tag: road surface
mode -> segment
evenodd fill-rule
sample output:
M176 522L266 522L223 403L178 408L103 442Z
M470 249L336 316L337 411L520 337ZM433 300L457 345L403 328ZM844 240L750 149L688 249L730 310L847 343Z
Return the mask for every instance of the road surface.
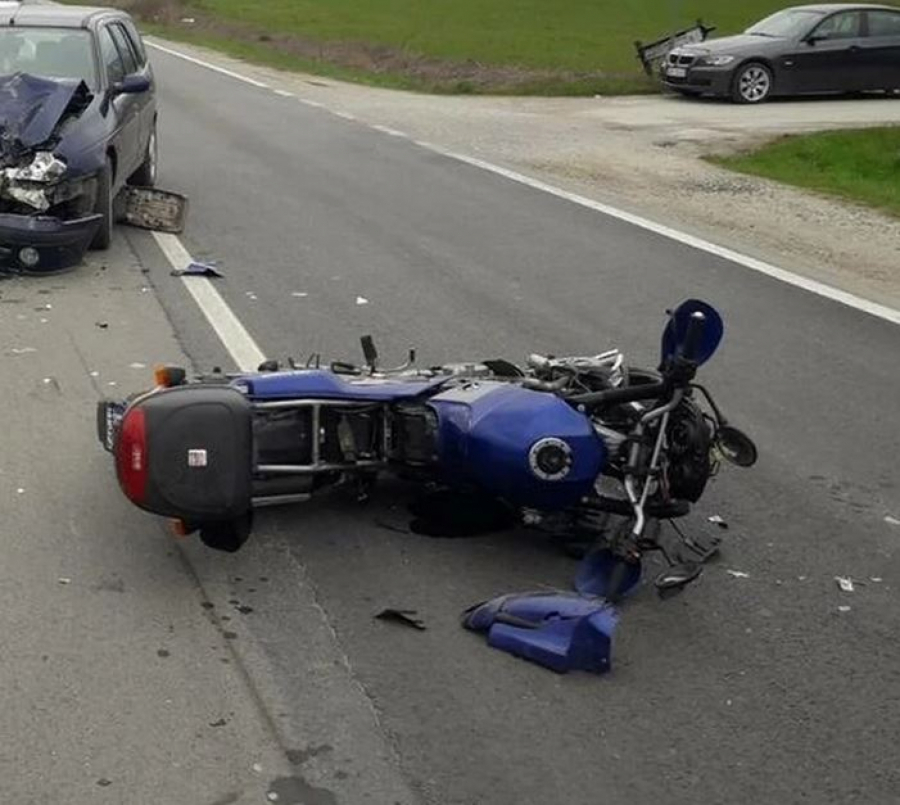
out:
M1 283L8 438L1 462L7 546L0 588L8 621L3 662L2 799L9 802L392 803L515 805L557 803L889 803L900 797L895 748L900 707L899 517L900 331L897 325L633 225L170 55L152 53L160 85L161 185L191 196L190 225L181 242L194 257L216 259L225 277L214 286L266 356L357 358L359 335L371 332L386 359L417 346L423 362L501 355L518 360L531 351L585 353L618 344L637 363L654 363L665 309L690 295L715 303L726 319L726 341L704 375L731 419L754 434L762 454L757 468L722 472L688 527L701 534L716 513L729 523L722 558L684 595L662 603L647 587L623 611L610 676L558 676L489 649L457 625L463 607L502 592L571 583L575 565L542 537L521 533L462 540L429 539L382 527L403 521L404 488L387 484L366 508L341 498L261 515L253 542L233 557L167 538L160 523L125 505L92 432L92 403L99 395L137 389L159 358L228 367L230 356L150 233L122 229L115 252L66 277ZM416 609L429 628L417 633L372 619L385 606ZM834 577L853 577L856 591L841 593Z

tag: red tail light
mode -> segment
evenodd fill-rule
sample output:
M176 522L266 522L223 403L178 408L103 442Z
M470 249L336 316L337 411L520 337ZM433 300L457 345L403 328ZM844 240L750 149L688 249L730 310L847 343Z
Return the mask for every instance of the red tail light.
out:
M127 497L138 505L144 501L148 474L148 463L145 414L141 408L133 408L125 414L121 423L116 454L117 472L120 484Z

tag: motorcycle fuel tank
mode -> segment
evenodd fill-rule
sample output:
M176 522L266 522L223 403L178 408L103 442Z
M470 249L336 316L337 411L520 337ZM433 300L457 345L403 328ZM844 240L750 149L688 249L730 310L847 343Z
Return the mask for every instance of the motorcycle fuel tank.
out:
M429 403L438 415L438 450L440 470L446 481L454 485L473 484L513 504L548 510L559 510L575 504L592 489L606 462L606 449L587 418L555 395L528 390L515 384L487 381L477 381L437 394Z

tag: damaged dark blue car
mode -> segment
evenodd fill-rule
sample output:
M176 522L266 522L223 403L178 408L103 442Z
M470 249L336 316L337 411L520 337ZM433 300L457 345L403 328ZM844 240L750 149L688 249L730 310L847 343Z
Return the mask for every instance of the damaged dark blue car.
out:
M153 75L139 34L128 14L112 9L67 6L5 5L0 11L0 270L28 273L54 272L78 264L88 248L105 249L110 245L114 220L114 201L126 183L152 187L157 171L156 110Z

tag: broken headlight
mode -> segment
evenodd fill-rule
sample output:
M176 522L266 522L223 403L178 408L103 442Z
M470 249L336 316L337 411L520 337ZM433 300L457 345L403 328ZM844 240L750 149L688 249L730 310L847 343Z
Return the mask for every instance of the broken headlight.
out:
M66 163L50 152L36 152L28 164L3 169L0 173L0 195L25 205L40 213L53 208L62 207L57 212L67 217L87 214L94 209L97 190L97 180L95 176L85 176L69 179L64 179L67 168Z

